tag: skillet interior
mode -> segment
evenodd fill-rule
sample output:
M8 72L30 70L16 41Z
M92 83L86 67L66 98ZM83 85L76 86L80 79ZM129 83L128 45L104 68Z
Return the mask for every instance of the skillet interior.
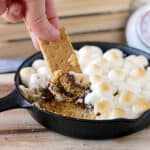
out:
M50 112L45 111L40 109L35 106L29 107L29 111L34 118L41 124L50 129L65 135L82 138L93 139L101 139L112 138L127 135L129 134L137 131L144 128L150 124L150 111L148 111L142 114L139 118L135 119L125 119L103 120L92 120L78 119L60 115ZM82 42L78 43L73 43L74 48L78 50L81 47L85 45L95 45L101 47L103 51L105 51L111 48L118 48L123 51L126 55L134 54L135 55L143 55L147 57L149 61L150 59L150 55L134 48L129 47L125 45L111 43L91 42ZM18 87L21 83L19 75L20 70L22 67L31 66L34 60L38 59L43 58L40 52L38 52L38 53L30 57L21 65L16 74L15 79L16 88L18 92L22 99L25 99L21 94ZM31 102L27 100L29 103Z

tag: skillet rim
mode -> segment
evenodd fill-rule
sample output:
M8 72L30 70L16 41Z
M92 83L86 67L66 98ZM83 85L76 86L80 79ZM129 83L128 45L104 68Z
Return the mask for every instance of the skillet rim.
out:
M19 73L20 71L28 61L32 59L38 55L41 55L41 52L39 51L30 56L26 59L23 62L19 67L16 72L15 75L15 87L17 91L17 93L21 98L21 100L24 100L29 103L32 108L36 108L38 110L43 112L44 113L48 114L49 116L53 115L52 116L60 117L58 118L63 119L74 121L85 122L98 124L103 123L113 123L118 122L131 123L135 123L142 120L143 119L148 116L150 117L150 109L142 113L137 117L132 119L128 118L121 118L105 120L101 120L85 119L72 117L63 115L53 112L48 111L44 109L40 108L32 103L32 102L24 97L19 88L19 84L16 82L19 81L20 77ZM129 45L118 43L108 42L90 41L83 41L79 42L74 42L72 43L74 48L74 45L83 44L87 45L87 43L92 45L97 44L104 44L113 45L117 47L117 48L120 47L127 49L131 49L135 50L135 52L133 51L132 55L133 54L140 53L140 55L144 55L149 61L150 59L149 57L148 59L148 55L150 58L150 54L148 54L148 53L136 48L128 46ZM93 43L95 44L92 44Z

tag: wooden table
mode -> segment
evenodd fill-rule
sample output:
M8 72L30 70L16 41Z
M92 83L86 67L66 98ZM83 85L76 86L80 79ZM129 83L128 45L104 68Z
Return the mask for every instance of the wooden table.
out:
M76 139L68 137L49 131L40 125L35 121L31 117L26 110L21 109L17 109L0 113L0 150L34 150L32 149L41 150L92 150L149 150L150 142L150 127L144 130L126 137L114 139L115 140L88 140ZM124 30L126 21L130 13L131 8L130 5L131 0L92 0L56 0L57 7L61 22L66 25L70 34L72 41L85 41L87 40L119 42L125 43ZM26 56L30 55L35 52L35 51L30 40L23 23L9 24L0 18L0 58L4 58L20 56ZM13 88L13 80L14 74L0 74L0 97L4 96L10 92Z

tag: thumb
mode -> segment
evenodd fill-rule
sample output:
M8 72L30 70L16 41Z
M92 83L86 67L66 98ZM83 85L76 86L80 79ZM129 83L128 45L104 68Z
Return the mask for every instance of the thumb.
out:
M55 40L59 38L59 31L49 22L45 13L46 12L45 9L45 0L35 0L37 1L29 0L25 0L26 4L26 8L25 21L29 28L30 28L29 31L33 32L36 36L41 38L45 40Z

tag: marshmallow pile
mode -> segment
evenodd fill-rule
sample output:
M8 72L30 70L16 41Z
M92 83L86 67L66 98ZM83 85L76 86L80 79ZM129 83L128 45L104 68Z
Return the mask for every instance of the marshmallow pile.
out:
M137 56L133 55L125 56L124 55L121 50L115 48L108 50L104 53L102 51L99 47L95 46L84 46L78 51L76 51L76 54L83 73L88 79L91 84L91 92L86 95L84 102L87 105L93 105L93 110L97 120L109 119L122 118L136 118L142 113L150 108L150 67L148 67L149 62L146 57L142 56ZM44 88L48 85L48 81L51 76L46 67L44 60L36 60L31 67L27 67L22 69L20 73L22 82L30 89L40 88Z
M88 75L91 85L92 92L88 94L85 98L85 104L89 105L89 104L93 105L94 109L94 113L96 114L96 119L105 119L126 118L135 118L145 111L149 109L150 107L150 68L146 66L148 66L148 61L146 57L142 56L134 56L136 55L124 56L121 50L114 48L109 50L104 53L102 51L99 47L93 46L83 46L79 51L77 55L80 64L82 69L82 72Z
M24 85L29 88L30 91L37 89L43 89L47 87L49 78L51 77L51 74L49 72L45 62L43 59L39 59L34 61L31 67L25 67L21 69L20 74L21 80Z

